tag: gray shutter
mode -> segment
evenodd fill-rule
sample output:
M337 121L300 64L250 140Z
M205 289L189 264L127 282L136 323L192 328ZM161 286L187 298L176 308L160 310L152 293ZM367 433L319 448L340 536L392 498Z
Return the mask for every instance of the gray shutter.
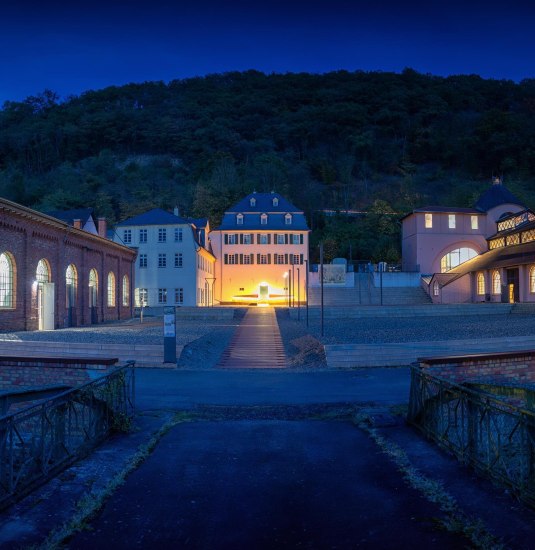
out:
M303 242L303 234L300 234L300 244L303 244L304 240Z
M268 244L271 244L271 236L270 232L267 236L267 240Z
M235 238L234 241L237 245L239 241L239 234L235 234Z
M224 254L224 264L228 264L228 254Z
M261 240L260 239L260 234L257 234L257 244L260 244Z
M243 244L243 234L240 234L240 236L239 240L240 244Z
M285 263L287 266L289 258L289 257L288 253L285 253Z
M300 264L303 265L303 254L300 254Z
M242 264L243 264L243 254L240 254L239 257L239 263Z
M255 244L254 234L250 234L250 236L251 244Z
M278 244L277 238L277 234L274 234L274 244Z
M250 255L250 263L253 264L254 264L254 255L252 252Z
M267 263L270 264L271 264L271 254L268 254L267 257Z
M260 264L260 253L257 253L257 264Z
M289 238L289 236L286 232L285 234L285 244L288 244Z

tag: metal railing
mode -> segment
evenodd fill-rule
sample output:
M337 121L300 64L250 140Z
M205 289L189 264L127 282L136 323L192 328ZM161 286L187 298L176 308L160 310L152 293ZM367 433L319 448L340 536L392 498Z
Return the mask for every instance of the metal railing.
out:
M41 402L0 418L0 507L4 507L85 455L112 432L126 429L134 413L134 362L132 361L110 373L86 384L59 394Z
M535 412L504 401L484 392L475 390L432 376L419 367L413 366L411 372L411 385L408 417L408 421L420 429L427 436L452 452L464 463L470 464L484 474L508 486L521 498L533 507L535 503Z

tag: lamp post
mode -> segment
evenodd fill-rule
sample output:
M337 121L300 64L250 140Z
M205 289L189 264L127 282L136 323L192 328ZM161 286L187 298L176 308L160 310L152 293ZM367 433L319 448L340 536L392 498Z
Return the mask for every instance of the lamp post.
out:
M289 291L288 282L289 274L290 273L286 272L283 274L284 282L284 290L285 290L287 294L288 308L290 305Z
M308 329L309 323L309 307L308 294L309 274L308 263L308 259L305 260L305 270L306 268L305 277L305 285L306 313L306 325Z
M300 269L301 268L297 267L297 283L298 303L298 321L300 321Z
M323 241L320 244L320 272L321 294L321 336L324 337L324 285L323 268L324 254Z

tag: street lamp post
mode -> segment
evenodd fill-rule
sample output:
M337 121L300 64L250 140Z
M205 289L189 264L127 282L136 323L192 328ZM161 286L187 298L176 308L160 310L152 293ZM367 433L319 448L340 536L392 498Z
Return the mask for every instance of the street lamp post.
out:
M289 274L290 273L286 272L283 274L284 282L284 288L286 292L287 296L288 307L290 306L289 299L290 301L289 295L290 297L289 290L289 283L288 278L289 280Z
M298 321L300 321L300 269L301 268L297 267L297 283L298 303Z
M309 277L308 260L305 260L305 270L306 268L305 277L305 289L306 295L305 293L306 303L306 325L308 328L309 324L309 308L308 293Z

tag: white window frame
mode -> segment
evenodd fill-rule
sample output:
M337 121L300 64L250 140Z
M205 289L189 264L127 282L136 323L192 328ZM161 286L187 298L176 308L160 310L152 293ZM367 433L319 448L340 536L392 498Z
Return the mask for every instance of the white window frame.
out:
M477 215L471 215L471 229L474 230L478 230L479 228L478 223L478 219L479 219Z
M124 229L123 232L123 242L126 244L130 244L132 241L132 230L130 229Z
M292 223L292 215L288 213L285 216L285 225L291 225Z
M139 232L139 243L147 243L147 229L140 229Z
M426 229L429 229L433 227L433 217L432 213L425 213L425 220L424 224Z
M236 221L237 225L243 225L243 221L244 217L243 214L239 213L236 217Z
M183 266L183 254L181 253L175 253L174 262L174 267L177 268L182 268Z
M139 268L147 268L148 261L147 256L147 254L140 254L139 257Z
M281 244L285 244L285 235L283 234L277 234L277 240L276 244L281 245Z
M167 242L166 236L167 236L166 228L158 228L158 242L160 243Z
M167 266L167 258L165 253L159 253L158 256L158 268L166 268Z
M252 244L251 236L249 233L245 233L244 235L243 233L243 243L244 245L248 245Z
M261 225L267 225L268 221L268 215L266 213L262 213L260 217L260 221Z
M448 214L448 228L451 229L455 229L456 227L456 215L454 214Z
M165 288L159 288L158 291L158 303L160 304L167 303L167 289Z

